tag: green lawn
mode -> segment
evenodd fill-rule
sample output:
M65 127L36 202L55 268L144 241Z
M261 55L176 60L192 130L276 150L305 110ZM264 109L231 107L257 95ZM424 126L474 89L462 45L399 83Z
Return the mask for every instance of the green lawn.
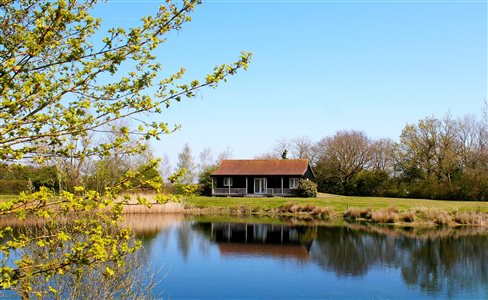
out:
M0 195L0 202L7 201L14 199L18 197L17 195Z
M197 207L205 208L218 207L222 208L237 207L243 205L252 208L260 208L265 209L272 208L276 208L288 202L292 202L299 205L312 205L331 208L338 212L342 212L351 207L356 207L365 208L370 207L374 209L383 208L394 206L400 209L419 208L423 207L428 208L435 208L445 210L474 211L488 212L488 202L462 201L429 200L419 199L386 198L380 197L357 197L320 194L318 198L281 198L277 197L267 198L218 197L195 196L184 200L184 203Z

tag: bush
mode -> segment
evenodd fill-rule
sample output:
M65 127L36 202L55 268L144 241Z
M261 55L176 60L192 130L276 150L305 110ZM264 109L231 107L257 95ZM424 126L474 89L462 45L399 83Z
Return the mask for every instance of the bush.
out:
M387 172L376 172L364 170L354 175L349 183L346 187L345 193L348 195L373 196L378 196L383 194L389 179Z
M349 208L345 213L344 211L343 217L346 219L355 219L353 220L360 218L367 219L371 219L372 215L372 209L370 208L361 208L351 207L353 208Z
M410 210L408 211L406 211L400 214L400 220L406 223L411 223L415 222L416 218L415 212Z
M466 225L471 225L484 226L486 223L486 219L485 215L481 213L469 212L457 212L454 216L454 221L459 224Z
M371 218L373 222L382 223L395 223L398 218L398 214L397 216L398 211L396 208L392 207L393 208L388 208L379 210L372 213L372 217Z
M294 195L298 196L299 197L306 197L308 198L313 197L313 198L317 197L317 184L311 181L307 180L301 179L297 188L293 190Z
M205 170L204 169L200 175L198 183L199 185L199 191L198 191L200 195L209 196L213 195L212 194L212 180L211 175L214 171L218 169L218 166L209 166L211 167L207 167Z
M27 180L0 180L0 194L19 194L20 192L28 190L29 186L29 181Z

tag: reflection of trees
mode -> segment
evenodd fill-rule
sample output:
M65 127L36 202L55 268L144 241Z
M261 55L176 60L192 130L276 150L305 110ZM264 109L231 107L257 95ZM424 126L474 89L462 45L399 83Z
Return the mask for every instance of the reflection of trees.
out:
M449 296L460 290L475 288L481 282L488 283L488 252L486 248L488 244L488 235L485 234L460 237L439 238L424 240L410 240L407 249L404 254L408 257L408 261L402 264L402 275L405 282L410 286L414 286L418 285L423 292L435 293L446 289Z
M320 227L317 234L317 238L313 243L310 250L311 257L327 270L331 270L335 272L339 275L348 275L357 276L366 274L369 268L372 264L379 263L390 265L395 263L395 249L391 247L393 240L377 234L368 234L345 227Z
M146 253L145 257L149 258L154 247L153 244L156 238L159 234L162 238L162 243L161 247L165 249L169 240L169 232L174 226L180 224L184 218L184 216L179 214L128 214L124 216L123 227L130 227L137 239L141 241Z
M319 227L316 240L312 244L310 251L311 258L324 268L340 275L358 276L366 274L370 268L376 265L395 267L400 268L404 282L411 287L418 286L423 292L432 293L437 293L444 290L451 296L459 292L476 288L488 284L488 252L486 248L488 244L488 233L477 233L463 234L462 231L453 230L444 235L436 235L428 232L426 237L400 234L392 229L393 234L372 230L352 230L347 227Z
M180 223L177 229L177 242L178 248L181 254L185 261L187 260L190 250L191 245L193 238L193 236L191 228L191 223L189 222L183 222L181 223Z

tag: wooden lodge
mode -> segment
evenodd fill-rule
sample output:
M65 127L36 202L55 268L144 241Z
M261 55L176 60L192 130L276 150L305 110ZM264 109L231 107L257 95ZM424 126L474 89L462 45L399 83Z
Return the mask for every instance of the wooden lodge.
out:
M212 180L212 196L292 196L292 190L298 187L299 179L313 180L315 176L307 159L277 159L275 160L223 160L217 170L211 174Z

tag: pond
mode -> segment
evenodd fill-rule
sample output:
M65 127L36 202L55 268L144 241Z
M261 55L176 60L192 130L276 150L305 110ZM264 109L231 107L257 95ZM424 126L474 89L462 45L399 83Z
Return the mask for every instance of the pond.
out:
M488 299L488 232L481 228L459 228L423 229L379 227L357 224L298 224L292 220L265 220L190 218L174 215L134 215L127 217L127 222L143 242L146 257L145 262L151 270L156 271L160 280L155 292L166 299L378 299Z

